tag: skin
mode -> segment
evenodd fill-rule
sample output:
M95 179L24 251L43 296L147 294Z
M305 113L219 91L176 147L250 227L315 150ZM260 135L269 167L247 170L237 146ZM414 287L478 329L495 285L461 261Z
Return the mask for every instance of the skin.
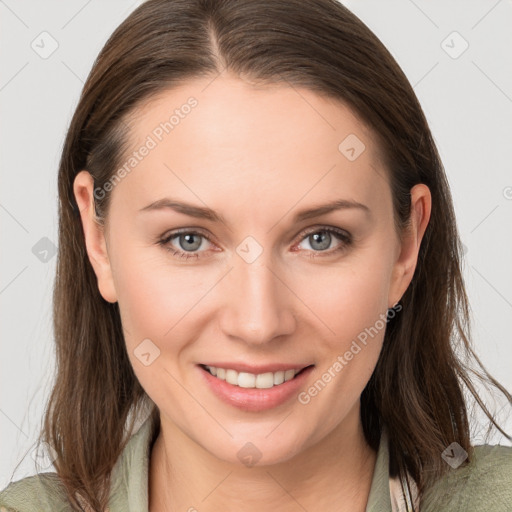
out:
M376 455L366 443L361 428L359 398L379 358L385 329L381 329L307 405L293 399L277 407L259 412L242 411L219 400L198 376L197 364L222 360L261 364L271 362L314 364L305 391L349 348L353 340L400 300L412 279L422 238L430 216L431 196L425 184L411 189L411 223L401 242L394 228L391 189L372 133L346 106L308 90L281 85L260 87L225 73L216 78L196 79L152 98L131 115L131 148L136 150L168 114L194 96L199 103L113 190L105 230L94 221L92 176L84 169L75 177L74 192L80 209L88 255L97 277L99 291L106 301L119 303L127 348L137 378L161 412L161 429L151 452L149 482L150 512L197 509L202 511L241 510L365 511ZM201 257L184 260L156 243L177 228L194 228L209 237L195 250ZM207 207L223 215L225 223L190 217L170 209L143 213L138 210L164 196ZM365 204L371 213L355 208L338 210L300 222L292 221L297 211L341 198ZM322 251L310 235L330 226L350 232L353 242L347 245L333 233L328 249ZM159 348L160 354L148 367L140 363L133 350L147 337ZM348 134L355 134L367 148L352 162L337 149ZM248 235L254 238L264 251L252 264L241 258L235 250ZM256 466L246 467L236 454L249 441L262 453ZM167 245L185 252L186 243L177 236Z

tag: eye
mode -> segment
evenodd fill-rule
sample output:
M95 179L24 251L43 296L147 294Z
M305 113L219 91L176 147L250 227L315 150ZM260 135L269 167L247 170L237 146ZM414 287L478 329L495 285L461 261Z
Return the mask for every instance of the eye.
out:
M352 243L352 238L350 234L337 228L322 226L309 231L304 236L303 234L301 244L307 242L313 252L308 257L328 256L347 249ZM341 242L332 249L332 244L337 239ZM311 251L306 246L306 250Z
M171 233L164 238L158 241L158 244L175 256L186 259L199 257L198 250L202 247L204 250L204 245L211 242L207 236L199 232L182 230ZM176 239L175 245L171 242Z
M308 257L328 256L342 251L348 249L352 242L352 236L347 232L337 228L325 226L320 226L302 235L301 242L298 247L312 253ZM202 252L207 252L205 246L212 243L208 236L198 231L182 229L171 233L158 241L158 245L162 246L166 251L171 252L175 257L186 259L203 257ZM310 245L311 249L300 247L305 241ZM332 244L337 238L339 242L333 249Z

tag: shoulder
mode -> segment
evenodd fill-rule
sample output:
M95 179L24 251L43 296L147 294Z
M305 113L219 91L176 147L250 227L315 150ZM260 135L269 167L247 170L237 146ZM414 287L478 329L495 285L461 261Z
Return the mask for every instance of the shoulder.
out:
M422 501L425 512L436 510L474 512L485 510L491 510L495 512L510 512L512 508L512 447L499 445L481 445L473 447L469 462L458 467L449 469L448 473L427 490Z
M64 487L57 474L52 472L30 476L11 483L4 489L0 491L0 512L32 512L37 510L39 512L62 512L71 510L70 505L67 499Z
M150 415L135 433L131 434L125 447L118 459L112 471L111 490L109 505L106 510L136 510L144 510L144 497L147 493L147 481L149 457L152 442L158 432L158 424ZM27 477L11 483L4 489L0 491L0 512L71 512L72 508L62 481L56 472L46 472ZM81 498L78 494L77 501L82 502Z

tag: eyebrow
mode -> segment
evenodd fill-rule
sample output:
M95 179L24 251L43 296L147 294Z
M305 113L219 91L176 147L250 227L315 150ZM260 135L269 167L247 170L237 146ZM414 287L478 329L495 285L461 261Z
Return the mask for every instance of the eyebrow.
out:
M168 198L163 198L151 203L138 211L143 212L154 211L170 209L182 214L197 218L204 219L214 222L220 222L226 224L226 221L222 215L207 207L198 206ZM369 207L359 202L345 199L339 199L327 203L302 210L296 213L293 219L294 223L320 216L337 210L348 209L357 209L362 211L368 216L372 215Z

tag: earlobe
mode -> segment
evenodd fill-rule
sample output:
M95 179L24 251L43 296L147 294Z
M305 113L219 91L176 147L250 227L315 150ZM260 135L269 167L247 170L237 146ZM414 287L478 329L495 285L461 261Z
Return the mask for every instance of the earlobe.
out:
M93 190L94 184L93 178L88 171L82 170L77 175L74 180L73 189L81 220L83 229L87 254L97 278L98 288L103 298L107 301L113 303L117 302L117 296L114 285L111 266L108 253L104 231L104 227L98 222L95 214Z
M407 289L412 280L416 268L420 246L430 218L431 210L431 196L429 188L424 184L417 184L411 190L411 209L410 224L404 233L399 256L394 268L388 303L390 307L399 301Z

